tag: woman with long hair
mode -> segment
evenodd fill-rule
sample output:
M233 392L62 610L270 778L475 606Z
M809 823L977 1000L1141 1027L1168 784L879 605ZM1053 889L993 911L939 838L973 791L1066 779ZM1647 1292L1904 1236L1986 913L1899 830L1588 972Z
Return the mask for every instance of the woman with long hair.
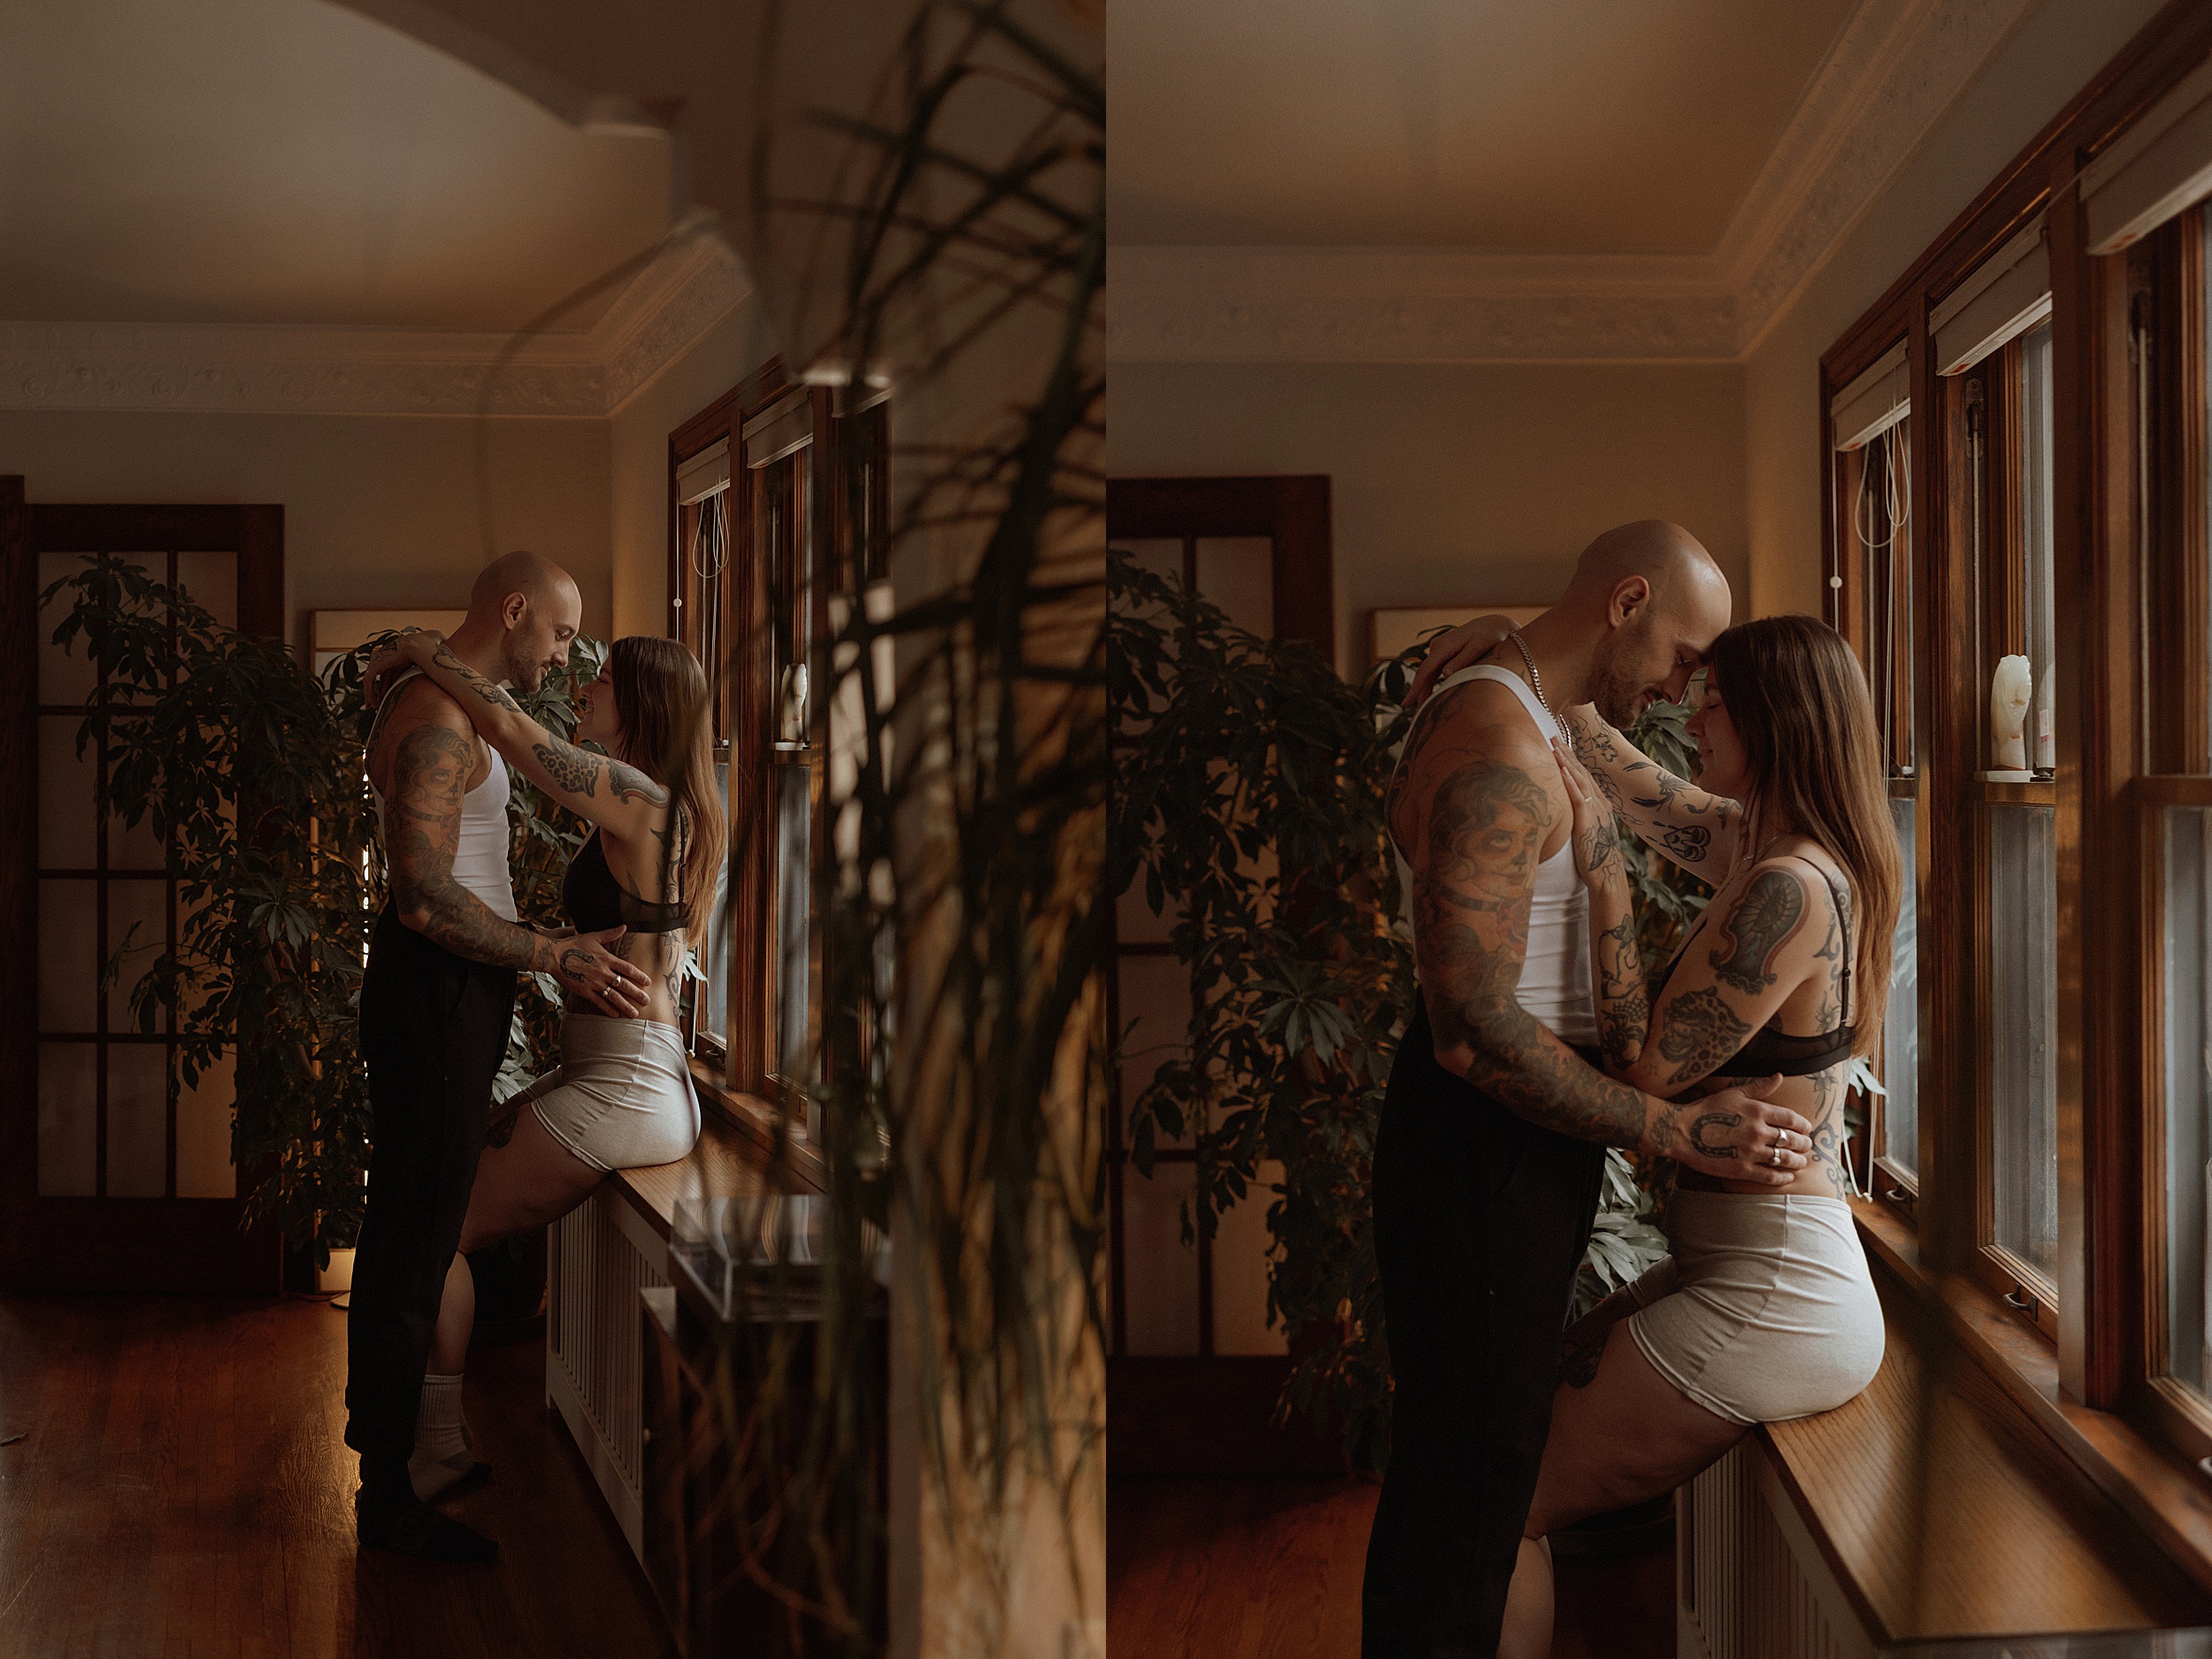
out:
M413 631L371 660L365 676L373 701L416 672L428 675L460 703L480 735L546 795L595 826L568 866L562 893L573 928L587 933L622 926L615 951L649 973L652 987L638 1018L612 1018L571 1002L560 1025L562 1064L506 1104L516 1116L511 1138L483 1151L434 1330L410 1475L423 1502L481 1473L460 1409L461 1372L474 1318L474 1289L466 1253L549 1223L581 1202L612 1170L664 1164L686 1157L698 1137L699 1121L677 1017L686 955L710 922L726 841L725 818L715 781L706 679L692 652L672 639L634 635L615 641L600 676L580 690L572 743L546 731L501 687L459 661L435 631Z
M1548 1532L1671 1491L1722 1455L1755 1424L1812 1415L1842 1405L1873 1380L1885 1352L1882 1313L1849 1210L1843 1103L1852 1057L1871 1053L1881 1034L1902 876L1875 722L1863 676L1841 636L1814 618L1790 615L1744 623L1720 634L1709 653L1702 703L1687 725L1700 755L1695 784L1667 773L1586 705L1569 713L1573 748L1556 746L1574 816L1576 864L1589 894L1593 980L1608 1071L1651 1093L1679 1098L1778 1077L1774 1098L1814 1123L1808 1164L1787 1187L1753 1187L1681 1171L1666 1219L1671 1255L1568 1330L1551 1425L1499 1648L1502 1659L1536 1659L1548 1650L1553 1612ZM1652 848L1717 887L1713 897L1654 991L1645 979L1615 816Z

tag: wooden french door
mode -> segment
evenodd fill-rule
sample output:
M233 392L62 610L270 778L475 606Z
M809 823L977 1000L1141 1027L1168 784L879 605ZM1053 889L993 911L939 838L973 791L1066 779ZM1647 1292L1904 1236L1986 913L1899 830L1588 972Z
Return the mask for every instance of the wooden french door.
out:
M63 599L42 611L40 594L91 552L121 553L232 626L275 635L282 633L282 508L275 506L104 506L26 503L21 477L0 477L0 766L15 788L15 809L0 816L0 918L9 945L0 955L0 1282L11 1288L79 1291L273 1292L280 1288L280 1248L273 1229L242 1232L238 1179L230 1159L231 1090L227 1066L181 1091L170 1064L174 1033L140 1033L129 1014L129 994L147 956L106 984L104 968L125 941L174 941L180 900L163 846L142 820L134 830L96 810L105 755L96 746L79 757L75 738L96 685L81 641L73 655L50 642Z
M1111 1030L1130 1033L1111 1088L1107 1126L1110 1291L1110 1466L1116 1473L1249 1472L1333 1464L1327 1448L1268 1430L1266 1421L1289 1364L1283 1331L1266 1325L1268 1185L1280 1178L1279 1165L1262 1165L1259 1187L1222 1218L1216 1238L1183 1244L1180 1215L1196 1190L1196 1149L1188 1139L1158 1148L1149 1179L1128 1166L1128 1110L1159 1065L1181 1052L1191 1012L1191 984L1169 941L1175 911L1155 917L1138 886L1118 903L1108 997ZM1118 480L1108 482L1108 537L1143 565L1184 582L1257 636L1309 641L1334 660L1330 481L1325 476Z

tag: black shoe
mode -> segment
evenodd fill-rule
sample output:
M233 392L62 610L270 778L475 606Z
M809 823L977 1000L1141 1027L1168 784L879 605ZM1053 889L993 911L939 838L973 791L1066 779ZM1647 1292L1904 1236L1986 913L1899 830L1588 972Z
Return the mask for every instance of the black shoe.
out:
M357 1496L357 1534L362 1546L421 1559L456 1562L491 1562L498 1559L498 1546L494 1540L409 1496L403 1503L389 1505L370 1500L365 1491Z

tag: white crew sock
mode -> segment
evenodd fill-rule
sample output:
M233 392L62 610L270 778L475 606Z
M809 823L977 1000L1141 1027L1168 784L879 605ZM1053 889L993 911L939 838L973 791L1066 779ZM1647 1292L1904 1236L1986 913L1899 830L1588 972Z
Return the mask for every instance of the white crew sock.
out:
M472 1471L475 1465L472 1440L463 1417L461 1374L426 1374L419 1409L414 1449L408 1464L411 1480L419 1501L427 1502Z

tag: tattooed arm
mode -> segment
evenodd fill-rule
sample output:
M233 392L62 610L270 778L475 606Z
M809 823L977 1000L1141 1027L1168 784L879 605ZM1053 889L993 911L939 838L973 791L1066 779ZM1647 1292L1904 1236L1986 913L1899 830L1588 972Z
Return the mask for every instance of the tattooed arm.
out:
M1427 717L1449 726L1405 758L1414 772L1394 821L1414 871L1418 973L1440 1064L1532 1122L1569 1136L1674 1156L1717 1177L1784 1184L1804 1161L1790 1154L1779 1168L1752 1164L1785 1128L1803 1140L1812 1125L1795 1113L1737 1089L1703 1102L1671 1102L1608 1078L1585 1063L1518 1002L1517 990L1526 952L1530 902L1546 841L1565 817L1564 792L1553 757L1502 688L1470 684ZM1689 1118L1719 1110L1736 1119L1732 1133L1691 1142Z
M611 1015L627 1016L643 1006L649 982L646 975L608 949L624 930L556 939L498 916L453 875L464 801L478 753L468 724L451 699L428 687L409 687L376 732L368 763L382 793L391 892L402 922L456 955L495 965L549 973Z
M1564 743L1554 743L1555 755L1572 806L1572 839L1578 872L1586 890L1595 1009L1600 1029L1600 1046L1609 1071L1619 1076L1638 1058L1647 1033L1650 1013L1649 994L1615 816L1594 781Z
M1601 717L1593 704L1569 708L1563 719L1574 734L1576 757L1586 765L1617 815L1628 823L1641 841L1714 887L1725 880L1736 857L1742 809L1739 803L1708 792L1662 768Z
M669 792L637 769L605 756L590 753L551 733L525 713L511 695L458 658L437 632L422 629L400 636L396 647L454 701L477 732L541 790L566 808L629 844L642 844L664 821Z
M1711 948L1686 955L1656 997L1647 1045L1622 1075L1639 1087L1675 1094L1717 1072L1811 979L1827 983L1830 966L1816 956L1830 902L1816 894L1824 885L1795 858L1776 857L1754 867L1741 894L1708 923Z

